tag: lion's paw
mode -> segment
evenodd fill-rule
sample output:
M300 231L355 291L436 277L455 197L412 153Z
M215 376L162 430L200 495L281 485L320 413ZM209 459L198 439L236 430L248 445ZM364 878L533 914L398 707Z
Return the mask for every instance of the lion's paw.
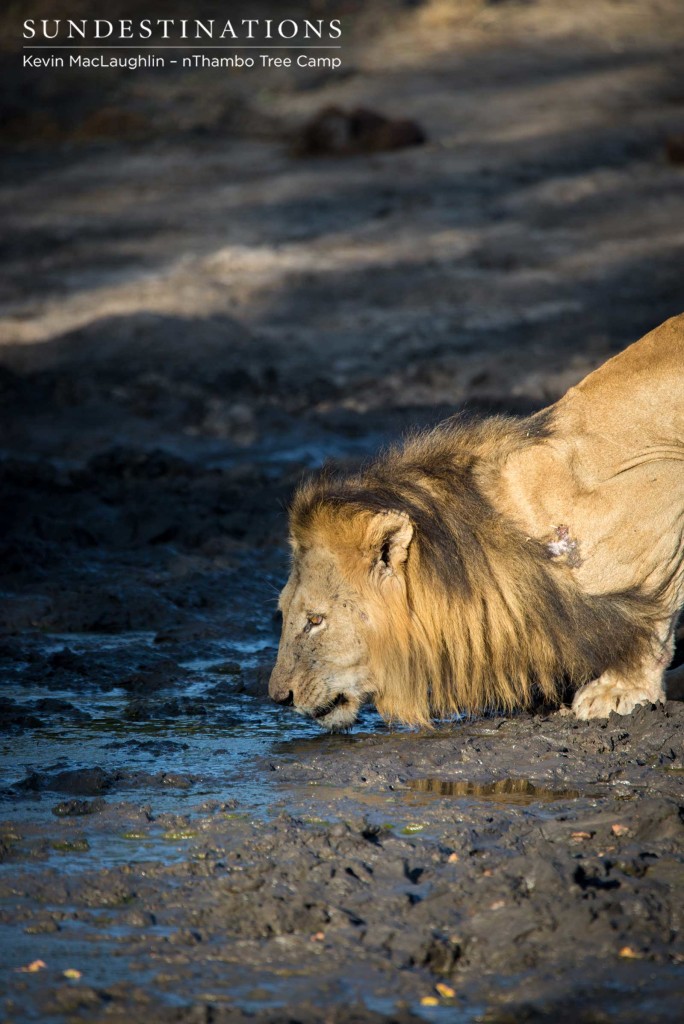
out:
M607 718L614 712L623 715L630 714L637 705L655 703L665 699L662 689L631 683L622 679L602 677L584 686L576 693L572 705L572 709L578 719L585 720L600 718Z

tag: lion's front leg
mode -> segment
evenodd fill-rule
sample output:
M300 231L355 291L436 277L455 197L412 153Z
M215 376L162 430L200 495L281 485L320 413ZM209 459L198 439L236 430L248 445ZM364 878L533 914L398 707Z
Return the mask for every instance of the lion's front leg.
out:
M572 710L579 719L607 718L613 712L623 715L630 714L637 705L662 702L666 699L663 684L663 665L658 671L647 673L641 672L633 677L619 674L611 670L606 671L599 678L584 686L576 693L572 705Z
M573 699L572 710L579 719L607 718L613 712L623 715L630 714L637 705L662 702L666 700L664 677L674 649L674 620L669 620L661 625L654 641L655 651L646 662L636 667L633 672L609 669L598 678L579 689Z

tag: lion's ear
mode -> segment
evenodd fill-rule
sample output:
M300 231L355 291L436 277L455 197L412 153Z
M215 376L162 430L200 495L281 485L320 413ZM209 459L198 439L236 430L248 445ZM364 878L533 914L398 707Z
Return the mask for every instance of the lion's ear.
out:
M415 530L407 514L392 510L374 515L370 525L371 546L374 553L374 567L386 571L396 572L407 559L409 547Z

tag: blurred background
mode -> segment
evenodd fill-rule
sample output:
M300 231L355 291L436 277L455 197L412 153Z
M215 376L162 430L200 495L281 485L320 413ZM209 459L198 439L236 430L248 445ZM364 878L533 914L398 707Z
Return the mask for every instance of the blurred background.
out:
M503 402L515 409L551 401L587 370L684 306L682 275L684 150L683 22L679 0L580 0L564 6L550 0L315 0L307 3L195 3L111 3L106 17L341 18L343 29L341 69L22 69L18 51L23 18L65 17L61 4L39 0L4 4L1 16L2 266L0 352L9 402L18 388L22 399L4 427L6 440L27 443L21 415L38 387L29 430L34 441L40 419L47 431L41 442L80 457L114 432L136 443L171 434L250 444L283 425L275 412L302 417L338 409L362 414L409 407ZM87 0L73 0L67 14L72 18L101 16Z

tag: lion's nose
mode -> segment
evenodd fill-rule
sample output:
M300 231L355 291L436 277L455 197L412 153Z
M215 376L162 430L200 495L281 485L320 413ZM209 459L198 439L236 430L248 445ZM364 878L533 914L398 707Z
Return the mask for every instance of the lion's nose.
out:
M277 662L270 676L268 691L270 696L275 703L286 707L294 705L294 692L291 688L292 678L290 673L283 670Z
M283 697L279 696L274 696L273 698L275 702L279 705L287 707L294 706L294 695L292 690L289 690L286 696Z

